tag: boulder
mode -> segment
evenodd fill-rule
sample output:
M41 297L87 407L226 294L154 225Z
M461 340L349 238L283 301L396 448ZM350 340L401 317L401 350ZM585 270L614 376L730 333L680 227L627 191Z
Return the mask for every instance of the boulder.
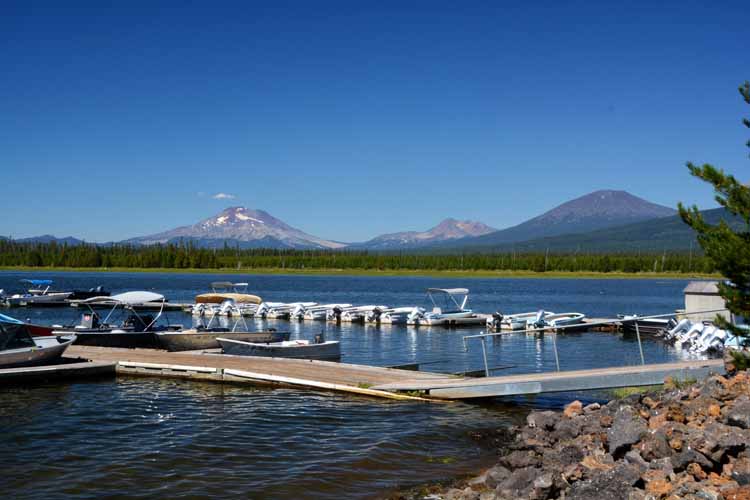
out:
M591 478L573 483L565 498L569 500L597 500L601 499L614 500L627 500L631 492L635 490L631 483L632 475L628 474L627 477L621 477L624 471L614 467L611 471L600 471Z
M616 413L612 425L607 433L610 453L614 456L622 455L629 450L631 446L639 441L644 436L648 434L648 430L645 422L631 406L622 406Z

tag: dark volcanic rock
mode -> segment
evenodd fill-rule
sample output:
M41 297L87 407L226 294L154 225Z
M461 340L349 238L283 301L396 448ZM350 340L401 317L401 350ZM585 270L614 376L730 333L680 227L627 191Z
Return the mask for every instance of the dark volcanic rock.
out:
M686 469L690 463L696 463L705 468L709 469L713 467L713 463L701 453L691 449L689 449L671 457L671 462L674 470L678 472Z
M631 445L635 444L644 436L648 434L648 428L643 418L630 406L621 406L616 413L612 425L607 434L608 438L610 452L615 456L623 454L629 450Z
M725 421L728 425L735 426L745 429L750 429L750 400L746 397L744 398L739 398L735 403L727 412L725 419Z

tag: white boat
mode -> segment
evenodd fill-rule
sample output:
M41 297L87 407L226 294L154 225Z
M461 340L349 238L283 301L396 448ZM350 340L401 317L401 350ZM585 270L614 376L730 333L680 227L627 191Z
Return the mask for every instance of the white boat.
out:
M217 340L221 346L224 354L233 355L290 358L316 360L339 360L341 356L340 343L336 341L311 342L306 340L299 340L265 343L255 343L218 337Z
M276 319L283 320L290 319L291 313L299 307L300 308L312 307L318 304L314 302L297 302L295 303L286 303L272 307L266 312L265 317L269 319Z
M377 308L367 313L365 319L367 323L382 324L406 324L409 314L415 310L415 307L412 306L408 307L402 307L382 309Z
M353 306L350 304L326 304L324 305L320 305L308 308L305 310L303 318L307 321L327 321L329 311L338 308L342 309Z
M65 305L67 300L74 292L64 292L52 291L51 288L53 281L44 279L23 279L19 281L32 287L25 293L8 296L4 297L4 301L9 307L28 306L42 306Z
M416 326L424 325L431 326L451 326L484 324L486 321L484 317L480 317L471 310L466 308L469 290L465 288L453 288L449 289L435 288L428 288L427 293L434 308L428 312L421 308L416 308L409 314L406 324ZM436 296L443 298L436 300Z
M341 322L358 323L364 323L368 314L369 314L376 310L382 310L387 309L387 306L366 305L368 306L359 306L348 308L342 311L341 316Z
M547 315L545 314L541 315L540 320L533 325L537 328L551 327L558 328L556 327L571 326L581 324L586 317L584 314L575 312L570 312L568 313L559 313Z
M497 331L504 330L516 331L529 329L535 323L539 321L541 316L543 317L552 315L556 313L545 311L537 311L535 312L518 313L509 315L504 315L496 313L486 319L487 328Z
M32 337L26 324L16 319L0 314L0 368L8 368L48 364L60 358L64 352L76 339L76 335Z

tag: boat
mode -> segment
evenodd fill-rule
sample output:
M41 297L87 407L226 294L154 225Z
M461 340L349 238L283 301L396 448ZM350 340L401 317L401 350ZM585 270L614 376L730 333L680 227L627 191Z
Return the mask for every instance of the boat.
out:
M87 290L73 290L67 300L71 301L80 300L85 300L94 297L111 296L110 292L105 290L102 285L101 286L93 287Z
M438 288L427 288L427 294L434 307L429 312L422 308L416 308L409 315L407 319L407 325L419 326L423 325L432 326L451 326L481 324L485 323L486 319L477 315L470 309L466 308L469 292L467 288L452 288L448 289ZM443 298L444 306L439 305L440 299L436 300L436 296Z
M200 294L195 297L196 304L220 304L229 298L238 304L253 304L258 305L262 303L262 299L256 295L246 293L248 283L234 283L227 281L218 281L210 284L212 292Z
M67 348L76 340L75 335L63 336L32 337L27 324L9 316L0 315L0 368L8 368L49 364L59 359Z
M180 325L158 326L157 322L163 313L163 308L155 315L138 313L135 309L138 304L158 302L165 303L164 295L146 291L133 291L111 296L95 297L79 302L89 307L89 312L83 313L81 324L72 326L57 326L53 331L53 335L69 334L74 333L77 337L75 343L79 345L126 348L156 348L160 346L155 334L159 331L174 331L183 329ZM94 304L105 302L114 306L103 320L93 308ZM127 315L121 325L115 325L108 323L116 311L126 311Z
M342 309L353 306L350 304L327 304L307 308L304 313L303 318L304 320L313 321L326 321L328 317L330 311L337 309Z
M543 328L550 327L554 328L566 326L570 326L582 324L586 316L584 314L575 312L571 312L567 313L559 313L547 315L541 314L539 320L534 323L534 328Z
M271 319L286 320L290 319L291 313L298 308L314 307L318 304L314 302L298 302L294 303L282 303L278 305L270 307L265 314L265 318Z
M320 335L318 341L296 340L268 343L253 343L222 337L217 338L224 354L232 355L270 357L316 360L337 360L341 359L340 341L324 341Z
M221 347L217 339L218 337L255 343L272 343L285 341L289 339L290 333L271 330L255 332L235 331L225 328L216 327L204 329L200 328L171 332L156 332L156 336L162 347L171 352L213 349Z
M678 323L672 318L642 318L638 315L634 314L630 315L621 315L617 315L621 322L624 333L636 333L636 324L638 327L638 333L644 334L661 334L672 329Z
M531 327L543 317L556 314L548 311L536 311L534 312L519 313L507 315L497 312L486 319L487 328L497 331L504 330L516 331L525 330Z
M412 306L407 307L399 307L381 310L377 309L374 310L369 313L366 319L367 323L392 324L406 324L410 314L414 312L416 308Z
M46 279L23 279L19 281L31 286L26 293L12 295L4 297L5 304L10 307L29 306L61 306L67 304L66 300L71 296L73 292L64 292L52 291L51 287L54 281Z
M368 306L361 306L351 307L343 310L341 314L341 322L358 323L364 323L368 314L369 314L376 310L381 311L389 308L386 306L366 305Z

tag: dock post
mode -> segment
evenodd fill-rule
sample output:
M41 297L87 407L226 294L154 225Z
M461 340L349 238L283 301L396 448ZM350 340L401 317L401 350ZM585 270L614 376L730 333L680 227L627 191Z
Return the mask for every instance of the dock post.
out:
M485 376L488 377L490 376L488 365L487 355L486 350L486 337L482 337L481 340L483 358L484 362L485 372Z
M556 364L556 369L559 373L560 369L560 365L559 358L556 341L556 337L557 333L555 332L554 331L552 335L554 352Z
M645 361L641 339L638 323L639 322L635 321L635 327L637 338L640 354L641 360L641 364L645 366Z

